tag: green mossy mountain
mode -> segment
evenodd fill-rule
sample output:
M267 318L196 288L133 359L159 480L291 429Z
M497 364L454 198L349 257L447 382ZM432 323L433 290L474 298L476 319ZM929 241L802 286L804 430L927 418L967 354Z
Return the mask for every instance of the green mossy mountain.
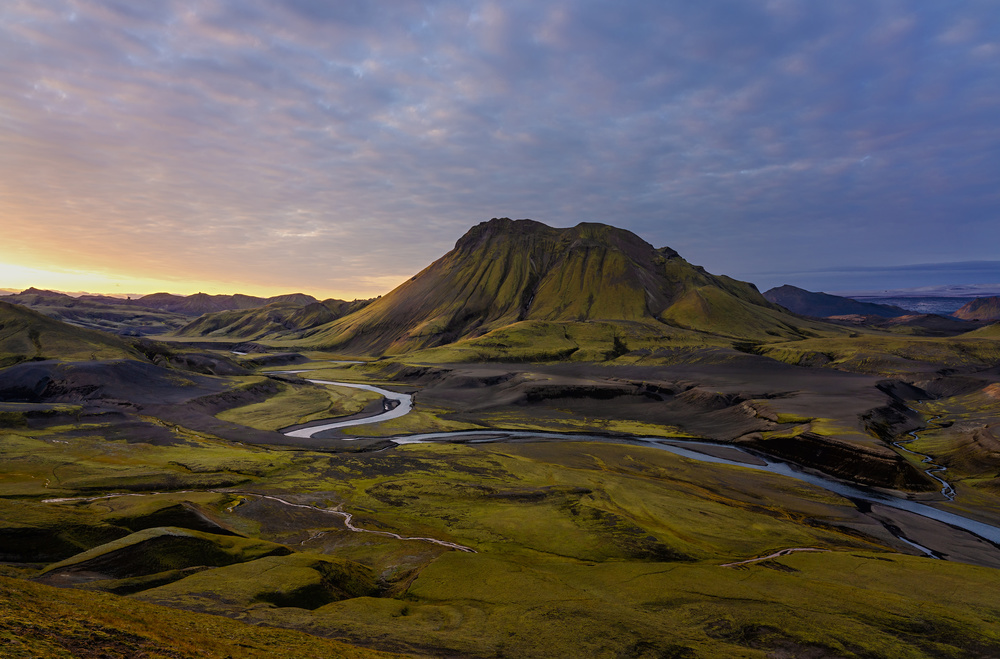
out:
M671 248L656 248L629 231L602 224L584 223L568 229L553 228L532 220L493 219L475 226L458 241L454 249L397 288L357 312L302 334L302 344L347 352L378 354L397 354L472 340L516 324L606 322L644 326L643 334L667 335L692 332L740 340L802 338L830 328L798 319L765 299L752 284L713 274L684 260Z
M48 359L75 360L135 359L141 357L137 351L118 337L103 332L76 327L49 317L26 307L0 301L0 368L27 361Z

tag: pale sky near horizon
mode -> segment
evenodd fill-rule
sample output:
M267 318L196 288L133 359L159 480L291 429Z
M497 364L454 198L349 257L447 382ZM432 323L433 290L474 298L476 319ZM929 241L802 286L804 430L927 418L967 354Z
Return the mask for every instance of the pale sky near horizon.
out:
M694 264L767 287L784 283L830 291L1000 283L1000 16L994 1L868 0L547 1L179 0L139 3L122 0L6 0L0 14L0 288L51 288L70 291L280 294L295 291L350 299L383 294L445 253L469 227L493 217L531 218L557 227L600 221L631 230L657 247L669 245Z

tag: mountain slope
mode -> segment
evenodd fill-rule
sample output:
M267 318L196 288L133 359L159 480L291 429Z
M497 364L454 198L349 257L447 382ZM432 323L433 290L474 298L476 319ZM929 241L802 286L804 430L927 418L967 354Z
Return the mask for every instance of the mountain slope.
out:
M965 320L989 321L1000 320L1000 296L992 297L978 298L968 303L953 313L955 317Z
M656 249L631 232L601 224L585 223L566 229L553 228L531 220L494 219L475 226L457 242L455 248L408 281L360 311L303 334L304 344L349 352L396 354L473 339L520 322L579 323L595 321L640 324L664 334L688 331L738 339L801 338L823 328L802 328L810 323L791 316L765 299L752 284L712 274L687 262L670 248Z
M902 316L911 313L899 307L888 305L860 302L852 299L819 292L811 292L788 284L765 291L762 295L771 302L782 306L789 310L802 315L823 318L831 316L849 315L876 316L887 318Z
M0 301L0 368L25 361L44 359L85 360L97 359L142 358L133 348L117 337L102 332L80 328L55 320L31 309Z

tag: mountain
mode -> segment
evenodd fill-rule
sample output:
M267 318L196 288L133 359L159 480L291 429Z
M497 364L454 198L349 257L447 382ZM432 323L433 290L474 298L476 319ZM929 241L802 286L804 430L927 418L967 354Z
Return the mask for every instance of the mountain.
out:
M139 358L139 354L129 345L115 336L102 332L79 328L56 320L26 307L0 301L0 367L33 360L53 359L76 360Z
M978 298L966 304L952 314L956 317L965 320L988 321L1000 320L1000 296L990 297Z
M57 292L30 288L18 293L4 297L3 301L28 307L47 316L79 327L129 335L160 334L178 328L188 321L190 317L170 312L135 306L132 301L108 296L84 295L76 297Z
M356 300L352 302L330 299L322 301L300 302L291 296L282 296L290 299L280 300L256 309L217 312L205 314L176 331L174 336L197 337L223 337L232 339L253 340L267 336L278 337L286 333L306 330L331 322L368 304L371 300Z
M303 334L305 344L346 352L377 354L393 354L465 341L500 342L491 332L504 332L504 342L513 328L526 337L538 332L569 337L570 325L575 333L588 323L611 323L618 327L638 327L647 334L726 337L730 339L801 338L812 330L800 327L805 323L766 300L752 284L709 273L687 262L669 247L655 248L631 232L603 224L585 223L564 230L533 221L496 218L475 226L456 242L455 248L391 292L357 312Z
M798 314L820 318L851 315L874 316L889 318L910 314L911 312L896 306L861 302L851 299L820 292L811 292L788 284L765 291L762 295L768 300Z
M212 295L199 293L188 296L180 296L167 293L156 293L144 296L131 302L136 306L189 315L200 315L213 312L259 308L275 302L285 302L303 305L317 301L314 297L300 293L264 298L239 294L231 295Z

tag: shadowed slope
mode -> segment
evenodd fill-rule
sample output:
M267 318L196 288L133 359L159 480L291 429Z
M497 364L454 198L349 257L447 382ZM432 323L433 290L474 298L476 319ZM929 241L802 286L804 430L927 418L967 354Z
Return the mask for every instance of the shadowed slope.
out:
M240 294L230 295L212 295L201 293L185 296L180 296L167 293L156 293L144 296L131 303L137 306L191 315L196 315L221 311L259 308L272 303L290 303L302 305L317 301L314 297L299 293L262 298Z
M205 314L175 332L175 336L200 337L221 337L235 339L252 340L267 336L278 336L291 332L305 330L332 322L367 305L369 300L356 300L352 302L333 299L321 301L286 300L272 303L260 308L244 310L231 310Z
M304 335L307 344L348 351L395 354L474 338L521 321L574 322L594 321L639 322L669 333L665 325L737 338L752 338L765 335L801 338L800 322L769 302L751 284L708 273L702 268L689 264L670 248L655 249L633 233L602 224L584 223L568 229L553 228L534 221L502 218L479 224L459 240L453 250L402 285L360 311ZM724 319L732 315L753 321L749 325Z
M811 292L788 284L765 291L762 295L770 301L798 314L816 317L824 317L844 315L877 316L887 318L907 315L911 313L897 306L862 302L848 298L817 292Z

